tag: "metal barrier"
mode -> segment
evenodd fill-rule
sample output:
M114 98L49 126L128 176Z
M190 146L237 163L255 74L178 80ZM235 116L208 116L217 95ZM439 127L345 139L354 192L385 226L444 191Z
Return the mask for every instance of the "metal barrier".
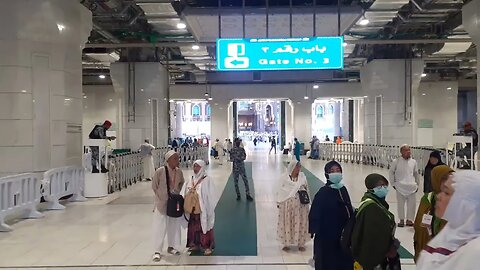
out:
M130 152L111 156L109 160L108 189L109 193L122 190L135 183L144 179L143 175L142 158L139 152ZM208 163L209 152L208 151L209 148L204 146L199 146L197 147L179 147L175 149L180 157L180 167L190 168L195 160L201 159ZM154 150L152 152L155 168L159 168L165 164L164 155L172 148L166 147L162 147Z
M4 177L0 178L0 231L5 232L13 229L4 222L6 216L14 214L21 215L22 218L42 218L43 214L37 211L36 206L40 203L41 195L40 189L41 184L40 175L38 174L28 173L30 174L23 174Z
M45 173L42 182L42 190L41 192L46 202L46 210L62 210L66 208L58 202L63 197L71 195L70 201L86 201L86 197L83 197L84 183L85 181L84 168L72 166L65 167L62 167L49 170Z
M379 167L389 169L392 163L400 154L399 146L376 145L366 144L355 144L348 142L340 144L330 143L320 143L320 158L323 160L335 160L341 162L348 162L366 165L378 166ZM411 147L412 158L416 159L418 165L419 173L423 175L424 171L424 166L428 161L431 152L437 149L418 147Z

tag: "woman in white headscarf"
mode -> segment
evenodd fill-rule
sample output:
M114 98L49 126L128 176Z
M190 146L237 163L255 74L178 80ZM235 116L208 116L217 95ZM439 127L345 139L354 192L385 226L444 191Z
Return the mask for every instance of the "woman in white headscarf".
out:
M277 193L277 206L279 210L277 233L279 239L282 243L284 247L283 250L288 251L292 245L299 248L300 251L305 251L305 244L310 238L308 231L308 215L310 206L310 202L306 203L300 200L301 195L299 191L305 192L309 195L309 189L305 174L301 170L301 166L300 162L292 162L287 169L287 174L282 177L279 189Z
M417 270L450 270L454 269L469 270L479 269L478 263L478 259L480 252L480 172L474 171L462 171L453 174L447 181L442 184L441 191L437 197L436 210L435 208L436 216L440 217L448 222L442 231L433 239L428 244L420 255L417 265Z
M187 242L187 247L192 251L203 250L205 255L211 255L215 246L213 229L215 218L215 208L214 189L213 184L207 175L205 169L205 162L201 160L196 160L193 165L194 176L192 176L192 179L185 184L182 193L185 199L185 213L188 219Z

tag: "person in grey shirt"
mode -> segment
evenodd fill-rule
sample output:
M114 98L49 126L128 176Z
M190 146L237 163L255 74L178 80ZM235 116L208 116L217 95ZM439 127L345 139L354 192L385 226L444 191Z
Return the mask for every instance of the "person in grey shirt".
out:
M151 181L155 172L153 156L152 151L156 148L151 144L150 143L148 137L140 147L139 151L142 158L143 170L144 177L147 181Z

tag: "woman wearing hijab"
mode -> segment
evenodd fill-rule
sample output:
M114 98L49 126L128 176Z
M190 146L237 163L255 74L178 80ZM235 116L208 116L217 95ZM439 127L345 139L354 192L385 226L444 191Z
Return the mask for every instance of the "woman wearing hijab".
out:
M429 160L425 168L424 175L424 192L425 194L429 193L433 191L432 187L431 176L431 172L435 167L440 165L444 165L443 161L442 163L441 155L439 151L434 151L432 152L431 152Z
M343 178L341 165L335 161L331 161L325 165L324 170L327 181L325 186L320 189L315 196L309 215L309 233L314 236L314 249L315 269L320 270L349 270L353 269L353 260L350 254L345 253L340 244L340 240L343 229L350 218L354 213L348 191L342 182Z
M288 251L292 245L298 247L299 251L305 251L305 244L310 238L308 232L308 215L310 203L301 202L299 191L307 192L309 195L309 189L305 174L301 170L301 166L300 162L292 162L287 169L287 174L283 178L279 189L277 193L277 206L279 210L277 233L279 240L282 242L284 251Z
M421 199L414 224L415 231L414 236L415 261L417 260L420 253L431 239L439 233L441 229L445 226L446 222L435 215L436 203L436 197L441 191L441 186L454 171L449 167L445 165L441 165L434 168L431 172L432 187L433 191L424 195Z
M474 171L463 171L454 173L447 181L442 184L441 191L437 198L437 206L435 210L437 216L440 217L448 222L442 231L433 239L428 244L420 255L417 265L417 270L450 270L454 269L469 270L474 270L479 269L478 264L478 259L480 252L480 172Z
M211 255L215 246L213 229L215 218L215 205L213 184L205 172L205 162L201 160L196 160L193 165L194 177L184 185L182 193L185 199L185 212L188 219L187 242L187 247L192 251L203 249L205 255Z
M365 180L365 185L367 190L357 210L356 217L356 222L352 234L352 242L351 242L353 257L355 260L355 269L370 270L383 270L387 269L394 270L400 269L400 263L399 256L397 251L400 245L399 241L394 238L396 225L394 215L388 210L389 206L385 199L388 192L388 181L384 176L375 173L367 176Z

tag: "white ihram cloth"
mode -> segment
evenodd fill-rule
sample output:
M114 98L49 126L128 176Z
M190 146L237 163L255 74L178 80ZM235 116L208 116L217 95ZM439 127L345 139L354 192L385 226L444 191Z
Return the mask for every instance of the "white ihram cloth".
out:
M455 182L454 186L455 192L450 200L443 217L448 223L440 233L433 239L427 245L433 248L443 248L453 252L451 255L444 255L437 253L422 252L417 263L417 270L450 270L454 269L469 270L479 270L478 261L480 249L480 172L474 171L461 171L454 174L453 179Z
M401 157L393 161L392 166L390 170L390 178L393 187L404 196L410 195L417 192L418 187L418 181L417 183L418 175L417 163L413 158L405 159Z
M200 217L202 230L204 234L213 229L215 220L215 208L216 204L214 187L211 180L208 176L203 179L201 183L197 185L196 190L199 196L199 200L201 211ZM186 182L181 192L181 196L185 197L189 190L201 179L206 176L205 167L205 162L201 160L198 160L193 163L200 166L201 170L193 176L191 180ZM190 214L185 213L188 219Z

